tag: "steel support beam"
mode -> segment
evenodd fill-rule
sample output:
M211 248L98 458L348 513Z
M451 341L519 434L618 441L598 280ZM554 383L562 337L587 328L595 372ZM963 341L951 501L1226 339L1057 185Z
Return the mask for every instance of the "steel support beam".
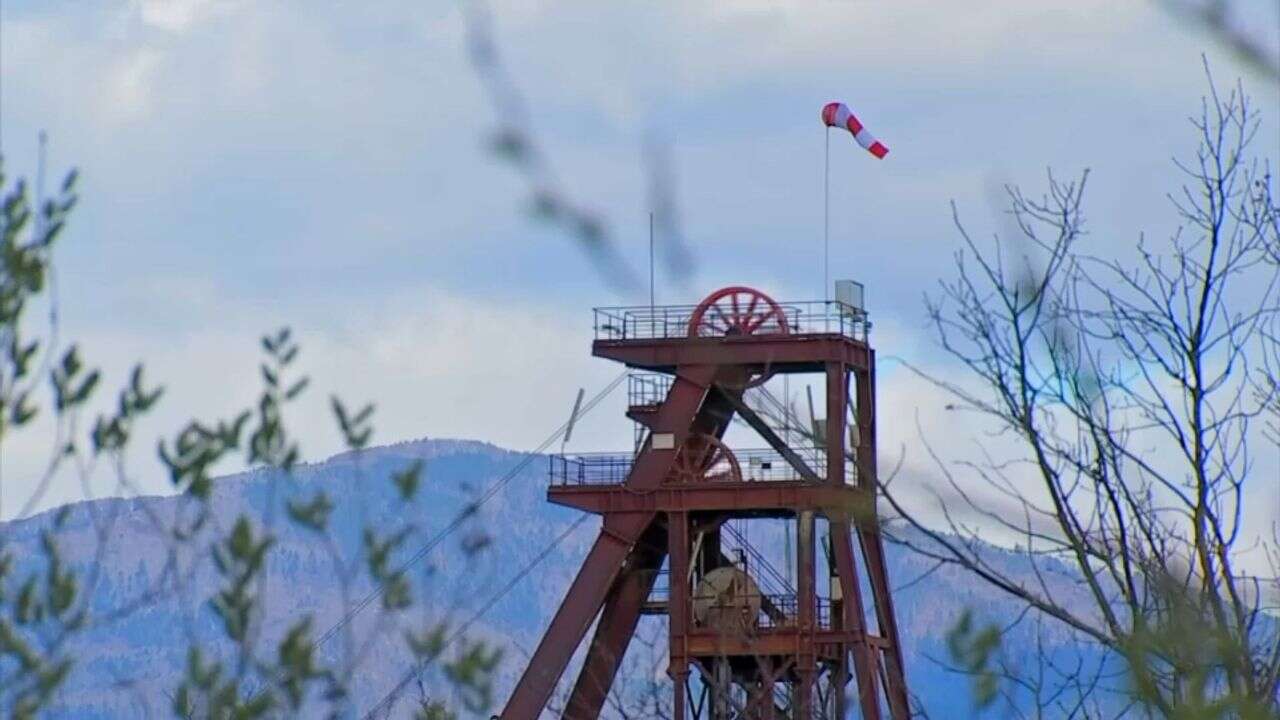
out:
M668 603L669 625L669 662L668 673L675 680L688 677L690 656L688 647L689 619L689 601L690 591L688 581L690 566L690 544L689 519L687 511L676 511L667 514L669 570L669 599Z
M834 510L853 513L869 503L869 496L862 489L851 486L816 485L799 481L760 481L735 483L710 483L693 487L666 487L643 492L615 485L557 486L548 492L549 499L555 503L589 512L605 514L620 512L661 512L680 509L695 511L741 511L758 510L763 517L770 511L776 511L779 517L791 515L794 510L811 510L825 513Z
M739 397L725 394L736 411L774 450L780 454L805 481L817 483L822 481L815 471L811 469L801 456L788 446L784 440L751 408Z
M910 716L901 646L883 548L875 502L878 480L876 444L875 377L875 355L873 351L868 354L866 367L855 370L857 406L855 410L859 428L859 446L856 457L858 473L858 485L867 492L871 505L853 517L870 578L879 632L891 645L883 650L886 684L885 693L888 697L891 714L894 720L907 720Z
M595 634L564 713L565 720L594 720L598 718L639 620L642 608L652 589L667 552L666 524L655 519L629 555L618 579L606 599Z
M881 717L879 700L877 662L878 655L865 638L865 611L861 596L861 589L856 570L850 528L847 521L831 519L831 534L834 553L838 570L842 599L842 618L845 627L863 636L863 641L853 644L852 651L854 668L863 720L877 720Z
M844 363L827 363L825 370L826 380L826 436L824 440L826 460L826 480L831 486L845 486L845 456L847 404L847 374Z
M816 627L815 585L816 575L815 567L814 516L813 511L801 511L797 519L797 581L798 631L796 653L796 672L798 677L795 702L797 719L811 720L813 708L813 689L817 671L814 643Z
M689 657L709 655L748 658L760 655L790 656L797 652L797 627L789 626L781 628L757 630L750 638L739 638L713 631L691 631L685 635L683 645L688 648ZM812 633L813 657L826 660L837 658L839 653L838 645L863 641L864 635L849 631L820 630ZM879 641L874 637L864 637L867 641L879 645Z
M686 669L677 673L669 669L667 674L672 678L673 686L673 699L672 714L673 720L686 720L687 716L686 701L687 690L688 670Z
M891 645L883 650L886 679L886 693L894 720L908 720L910 713L905 681L905 670L902 658L900 641L883 552L882 539L877 529L868 529L864 527L860 531L863 552L872 581L871 583L880 635L890 641Z
M500 720L535 720L540 715L574 651L600 611L626 558L654 517L653 512L611 514L605 518L601 532L503 710ZM677 448L688 435L703 405L716 372L710 365L685 368L676 378L655 419L654 428L674 435ZM653 449L651 438L645 442L626 482L637 488L656 488L669 472L676 451Z
M844 336L819 334L761 337L689 339L596 340L593 344L593 354L634 367L669 373L678 367L697 365L711 365L740 368L745 366L757 372L813 372L823 370L826 363L837 362L856 368L866 368L870 351L867 345Z

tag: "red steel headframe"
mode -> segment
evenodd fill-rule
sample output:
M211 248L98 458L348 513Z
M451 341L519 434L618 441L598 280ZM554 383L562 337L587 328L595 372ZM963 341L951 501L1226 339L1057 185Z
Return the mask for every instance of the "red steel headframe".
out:
M630 414L650 431L621 484L552 484L548 500L602 515L601 530L500 716L504 720L537 720L592 623L600 618L562 716L574 720L594 720L599 717L641 614L655 611L650 597L663 564L668 564L670 591L660 610L668 614L673 717L724 720L731 718L844 718L850 680L864 720L908 720L909 712L901 649L875 505L875 354L864 338L842 331L844 321L815 324L756 290L735 286L716 292L687 314L687 324L676 332L636 332L629 326L594 342L593 354L636 368L671 375L670 387L661 403ZM698 621L691 580L734 565L720 550L720 530L728 518L795 518L797 587L793 599L758 598L767 623L731 633ZM823 437L813 439L825 464L815 469L744 400L744 393L774 373L824 373L827 417ZM720 440L735 415L752 427L789 466L788 480L764 482L745 480L736 460ZM814 519L824 518L830 531L832 590L830 599L818 598ZM847 467L847 410L852 405L856 423L852 484ZM860 555L874 610L875 629L868 627L857 560ZM690 697L695 672L702 697ZM824 302L822 313L848 311Z

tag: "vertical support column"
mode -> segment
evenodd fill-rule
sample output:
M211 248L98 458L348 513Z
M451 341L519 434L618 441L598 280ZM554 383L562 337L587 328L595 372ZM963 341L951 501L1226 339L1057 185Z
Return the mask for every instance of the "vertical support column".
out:
M856 398L855 417L858 427L858 445L855 456L858 476L857 483L861 487L874 491L876 465L875 448L876 436L874 406L874 351L868 351L868 368L863 371L855 371Z
M678 673L674 672L669 668L668 673L673 682L674 688L672 712L673 720L686 720L687 714L686 706L687 702L686 697L688 674L687 669Z
M841 527L828 515L827 551L829 583L831 603L831 618L832 630L843 631L849 628L857 628L856 624L847 622L845 594L842 583L840 564L836 549L839 539L836 534ZM851 646L843 641L840 645L840 659L832 665L828 678L830 690L828 717L843 719L845 715L845 692L849 681L848 668L848 656Z
M857 453L858 485L869 492L869 501L863 517L854 516L853 520L858 533L870 580L874 600L879 634L889 643L883 654L886 679L885 693L888 699L891 715L896 720L906 720L910 715L900 641L879 528L877 511L875 505L877 476L875 392L875 352L869 350L867 369L856 376L857 418L859 429L859 447Z
M730 695L732 691L732 682L728 658L716 658L711 661L712 665L713 681L712 709L711 720L731 720L732 706L730 702Z
M846 694L849 680L848 653L850 649L846 646L842 646L841 656L832 669L832 685L831 689L833 709L832 718L843 720L846 716Z
M846 481L846 451L848 387L849 377L847 368L843 362L826 363L826 479L829 485L843 485ZM842 646L842 656L837 666L832 668L828 683L832 697L828 699L831 707L823 708L824 712L839 709L835 716L843 719L844 693L847 682L847 647ZM846 597L846 587L835 584L839 589L839 601L835 601L836 589L832 589L833 601L831 610L833 626L845 627L847 618L846 608L848 603L856 598ZM832 522L828 517L831 556L833 561L837 560L835 544L838 540L834 535L842 526Z
M880 635L888 641L888 646L883 653L886 676L885 692L888 698L892 717L896 720L907 720L910 715L899 636L886 567L883 557L883 545L878 529L864 527L859 531L871 581Z
M863 720L880 720L878 661L879 653L868 643L865 622L865 613L857 574L849 522L845 520L831 520L833 531L833 551L839 571L843 600L843 621L847 629L855 631L861 639L852 646L853 662Z
M668 615L669 623L669 656L668 673L676 686L673 709L677 720L683 720L687 679L689 674L687 638L689 626L689 589L688 585L690 544L689 529L689 515L687 511L668 512L667 521L669 572Z
M825 444L827 464L826 474L827 482L835 486L845 483L845 446L848 386L848 375L844 363L826 363L826 433Z
M816 670L814 643L814 634L816 627L814 516L813 511L802 511L798 514L797 527L797 596L799 632L796 669L798 678L795 689L796 720L810 720L813 716L812 696Z
M775 720L775 707L773 695L775 684L773 665L769 657L763 657L758 661L760 678L759 687L759 713L758 717L762 720Z

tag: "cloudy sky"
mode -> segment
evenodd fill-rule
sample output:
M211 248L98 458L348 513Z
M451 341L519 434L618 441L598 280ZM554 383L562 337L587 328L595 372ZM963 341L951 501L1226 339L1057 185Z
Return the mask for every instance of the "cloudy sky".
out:
M151 438L191 416L219 417L250 401L256 390L259 333L288 323L303 340L303 362L315 383L295 417L309 458L339 449L326 409L328 391L377 402L378 441L444 436L479 438L517 449L535 447L566 415L577 387L602 387L618 369L590 358L591 306L645 301L602 277L569 236L531 220L527 182L487 148L495 108L468 61L463 6L454 2L317 3L300 0L6 0L0 13L0 145L9 174L33 175L39 130L48 131L51 176L79 167L82 200L56 256L61 328L115 384L139 357L169 393L130 460L142 491L163 491ZM1189 121L1205 88L1202 53L1223 84L1240 79L1264 116L1257 151L1280 159L1280 91L1186 21L1140 0L827 1L697 0L675 3L548 3L514 0L492 6L494 41L528 108L520 122L540 139L561 186L579 205L607 219L627 261L643 269L647 256L646 137L664 138L693 266L682 281L659 263L658 301L692 302L726 282L754 285L787 300L821 296L823 132L817 112L830 99L846 100L893 152L879 163L841 136L832 136L832 272L865 281L881 355L882 449L890 453L915 440L917 413L948 444L971 440L939 409L943 401L895 365L895 356L921 364L940 362L925 323L922 296L955 270L951 200L979 236L1001 228L994 202L1004 182L1042 189L1048 168L1063 177L1092 169L1087 202L1091 249L1129 248L1141 232L1164 238L1174 225L1165 194L1179 183L1170 158L1194 151ZM579 449L627 448L631 437L618 394L592 415L574 440ZM29 495L44 453L30 438L6 449L4 516ZM1244 33L1280 49L1275 3L1258 0L1238 19ZM38 505L83 497L79 483L60 478ZM1264 511L1280 502L1273 486L1258 493Z

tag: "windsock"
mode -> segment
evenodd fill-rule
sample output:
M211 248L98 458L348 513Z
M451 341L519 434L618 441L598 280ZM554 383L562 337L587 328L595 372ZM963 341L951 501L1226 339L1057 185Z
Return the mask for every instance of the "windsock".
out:
M863 125L844 103L833 102L827 104L822 111L822 118L826 126L844 128L852 134L859 145L878 158L884 158L888 152L888 148L874 137Z

